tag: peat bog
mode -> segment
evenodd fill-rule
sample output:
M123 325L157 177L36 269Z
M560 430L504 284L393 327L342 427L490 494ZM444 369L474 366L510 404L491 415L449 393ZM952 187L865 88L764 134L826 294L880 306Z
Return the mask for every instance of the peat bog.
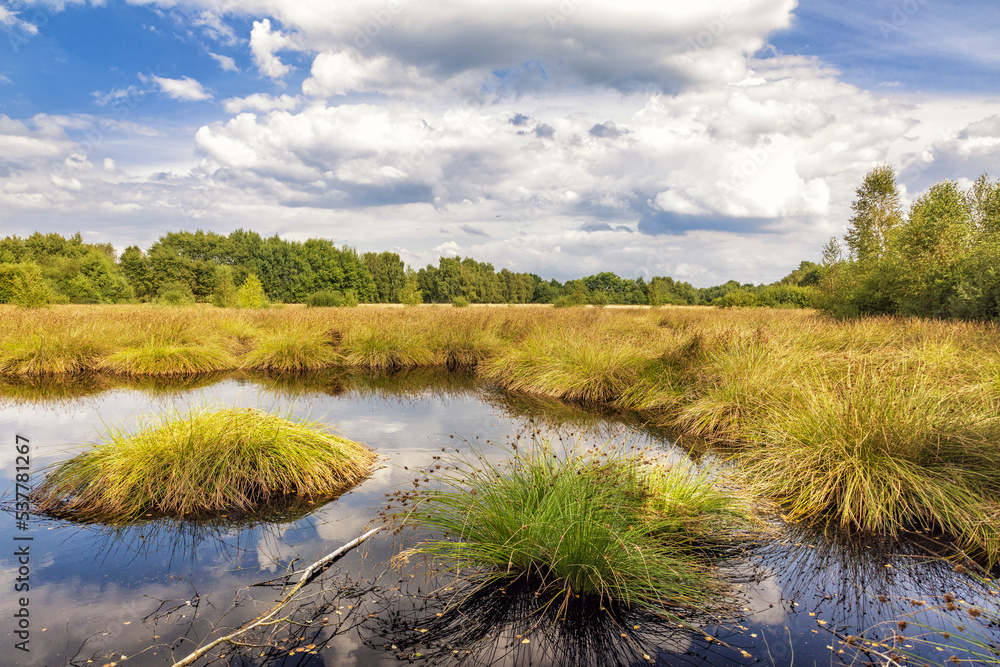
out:
M334 488L280 492L285 501L262 513L250 506L269 494L243 479L250 492L214 507L191 505L191 489L227 485L212 477L186 487L188 498L151 512L148 499L129 508L130 521L113 521L109 512L69 517L65 498L85 498L84 486L50 476L47 515L31 526L48 565L40 567L37 600L63 640L37 663L170 664L225 628L236 628L277 598L284 576L379 523L387 510L396 524L336 562L287 622L256 632L245 646L228 646L227 664L394 664L401 660L443 664L637 664L775 664L903 661L996 661L997 586L987 572L998 556L997 333L990 326L887 319L840 324L809 313L570 309L352 309L322 318L300 308L245 313L139 308L112 309L122 336L106 337L100 320L79 307L27 313L23 318L56 318L65 342L4 337L0 357L1 418L35 444L36 488L43 464L88 462L85 443L108 433L159 461L150 438L188 420L185 443L198 431L215 444L241 428L213 427L213 417L283 419L361 442L380 458L369 477L373 454L355 449L360 471ZM217 352L211 375L184 370L198 349ZM138 496L192 475L171 463ZM152 328L164 334L162 344L128 343ZM206 462L226 460L199 440ZM80 604L99 613L73 615Z

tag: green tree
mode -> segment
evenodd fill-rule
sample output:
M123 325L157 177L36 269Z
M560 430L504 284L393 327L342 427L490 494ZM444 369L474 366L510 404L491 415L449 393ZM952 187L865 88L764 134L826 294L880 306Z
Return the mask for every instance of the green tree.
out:
M213 305L217 307L228 308L236 307L238 302L237 295L237 291L233 277L234 272L232 266L222 265L216 267L217 276L213 293L210 300Z
M237 306L240 308L263 308L268 306L268 301L261 282L255 274L251 273L246 278L240 287L237 294Z
M944 181L935 184L912 203L907 221L900 231L898 245L905 268L901 266L900 305L904 313L945 318L950 315L950 303L961 278L961 269L972 246L975 230L968 198L954 181Z
M856 191L856 197L851 206L853 213L845 239L852 255L857 260L863 262L879 258L887 251L893 231L902 221L902 214L898 189L893 169L887 165L880 165L866 175L862 184Z
M383 252L379 253L369 252L363 255L363 261L374 282L376 295L374 300L381 303L397 303L401 301L401 294L405 287L407 277L405 264L395 252Z
M149 300L154 293L152 287L151 265L148 258L138 246L129 246L122 254L119 260L119 266L124 276L131 286L136 297L144 301Z

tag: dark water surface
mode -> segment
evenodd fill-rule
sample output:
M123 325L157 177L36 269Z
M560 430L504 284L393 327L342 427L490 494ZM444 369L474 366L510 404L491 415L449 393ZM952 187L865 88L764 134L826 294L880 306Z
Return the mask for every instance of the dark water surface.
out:
M413 488L414 470L431 465L444 448L468 449L470 441L489 453L494 442L533 435L629 439L629 443L673 449L668 437L611 415L597 415L560 404L509 399L460 375L422 372L381 379L322 375L303 380L212 378L186 382L115 386L99 381L72 390L55 385L3 386L0 401L0 459L3 463L4 514L0 514L0 582L6 592L0 599L0 665L171 665L220 628L233 628L254 618L280 597L278 588L252 585L279 578L294 559L300 568L361 534L378 515L386 493ZM982 617L972 618L964 610L919 612L930 605L942 605L944 593L994 613L998 603L989 589L930 556L925 545L829 536L797 525L777 524L775 536L741 549L725 570L738 587L737 612L722 624L691 616L685 629L649 614L580 603L559 623L529 590L489 590L454 608L446 597L425 595L430 589L462 589L454 582L428 582L421 561L390 568L390 560L417 537L381 533L339 561L308 589L308 604L294 613L292 626L268 627L216 664L331 665L462 664L557 665L649 664L688 665L770 664L787 665L886 664L890 652L916 653L939 665L953 655L968 660L955 625L984 642L997 642L1000 632ZM136 425L140 416L208 404L238 405L306 417L335 425L345 436L368 443L382 458L380 469L356 489L302 517L260 525L153 523L120 530L35 518L19 530L12 507L16 464L15 435L30 439L32 478L38 483L44 466L71 456L99 440L107 425ZM29 653L15 649L22 598L28 598ZM29 592L14 592L21 566L15 552L29 544Z

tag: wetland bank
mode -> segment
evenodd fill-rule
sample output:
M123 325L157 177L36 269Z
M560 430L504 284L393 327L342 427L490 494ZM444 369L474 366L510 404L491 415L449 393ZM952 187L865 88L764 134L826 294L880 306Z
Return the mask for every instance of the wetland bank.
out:
M266 605L278 592L247 585L275 577L295 557L307 562L360 534L389 496L432 474L442 448L490 457L500 471L505 443L572 442L566 423L598 431L601 443L624 422L645 427L635 438L679 461L687 453L743 480L740 490L781 507L786 519L767 517L772 530L739 542L712 565L735 592L727 613L682 615L682 630L638 605L617 608L594 640L596 614L564 615L559 623L539 621L559 605L539 608L531 591L484 586L464 601L427 595L428 590L455 588L447 572L428 573L429 562L415 557L400 571L384 565L435 532L427 528L379 537L339 562L308 605L323 618L350 616L350 622L306 624L300 641L284 635L239 658L249 664L393 663L401 659L481 664L521 659L567 664L594 651L622 665L649 657L664 664L738 664L884 660L894 652L940 663L976 655L960 638L978 631L979 643L992 643L995 584L953 572L956 563L989 565L997 560L997 423L1000 369L995 326L887 318L838 323L809 311L724 311L704 309L394 308L226 310L137 306L66 306L37 311L5 310L0 326L4 418L48 444L40 461L67 460L107 425L204 403L224 403L322 421L370 447L383 459L380 469L354 490L305 514L242 524L160 520L119 528L42 519L36 528L63 574L55 578L94 605L128 604L135 613L103 648L134 656L135 664L168 664L171 641L176 659L210 635L212 625L234 627L254 615L247 595ZM206 605L192 617L181 608L203 599ZM922 613L901 630L897 622L915 610ZM59 609L55 585L42 593ZM237 596L243 603L222 615ZM83 397L66 383L79 382Z

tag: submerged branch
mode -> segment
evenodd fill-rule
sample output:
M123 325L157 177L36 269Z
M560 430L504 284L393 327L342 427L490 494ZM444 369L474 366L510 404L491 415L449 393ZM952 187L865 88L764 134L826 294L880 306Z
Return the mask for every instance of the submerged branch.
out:
M316 561L305 569L295 586L264 615L228 634L218 638L193 652L178 662L174 663L172 667L183 667L190 665L219 645L225 643L233 643L236 638L259 626L264 625L291 602L296 593L312 580L324 566L353 549L386 526L382 525L367 532Z

